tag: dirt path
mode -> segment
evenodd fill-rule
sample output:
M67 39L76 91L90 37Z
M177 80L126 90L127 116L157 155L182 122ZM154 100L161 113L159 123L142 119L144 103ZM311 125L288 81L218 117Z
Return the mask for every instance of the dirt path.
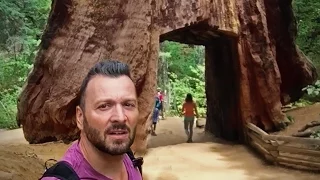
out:
M158 136L150 137L149 142L149 152L145 155L144 174L144 179L149 180L177 180L181 179L185 180L192 179L210 180L214 179L225 180L223 179L244 180L268 180L279 179L302 180L319 180L320 174L315 174L276 167L267 165L245 147L241 145L234 145L223 142L204 134L202 129L195 129L195 143L184 143L186 139L183 129L183 124L180 118L169 118L166 120L162 120L158 126L157 132ZM33 180L38 178L44 170L43 165L43 160L51 158L59 159L69 146L61 143L51 143L39 145L28 145L23 138L21 129L12 131L0 132L0 180L10 179L17 180Z
M286 135L290 136L294 133L297 133L299 129L300 129L306 125L308 123L312 121L319 121L320 119L320 103L316 103L316 104L302 108L297 109L286 112L287 115L293 117L294 121L293 123L284 130L279 132L273 133L274 134Z

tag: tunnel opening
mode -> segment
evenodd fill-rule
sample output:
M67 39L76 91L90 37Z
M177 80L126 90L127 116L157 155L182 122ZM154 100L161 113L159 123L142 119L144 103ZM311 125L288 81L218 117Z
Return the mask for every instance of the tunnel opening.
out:
M167 41L171 41L189 45L190 46L204 46L205 66L205 87L206 109L206 116L205 131L208 132L216 137L235 142L242 142L244 138L243 125L241 115L239 100L240 89L239 78L239 65L237 48L238 42L237 38L219 30L219 27L215 26L211 26L208 22L204 21L198 23L192 24L160 35L160 43Z

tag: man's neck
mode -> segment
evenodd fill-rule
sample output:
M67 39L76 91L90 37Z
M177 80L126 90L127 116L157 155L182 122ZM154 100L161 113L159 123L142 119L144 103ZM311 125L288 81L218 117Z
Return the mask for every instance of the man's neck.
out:
M123 155L114 156L102 152L93 146L86 138L86 137L81 136L81 138L79 141L79 146L82 153L84 157L88 162L96 171L105 176L114 179L123 179L124 173L125 172L126 172L124 163L123 162Z

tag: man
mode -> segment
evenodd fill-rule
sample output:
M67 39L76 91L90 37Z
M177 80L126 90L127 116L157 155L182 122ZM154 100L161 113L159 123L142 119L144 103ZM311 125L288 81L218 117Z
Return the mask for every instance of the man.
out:
M112 179L119 180L141 180L142 178L138 169L133 164L129 157L126 153L130 148L134 140L138 117L139 113L138 108L137 96L135 86L130 76L129 69L127 65L117 61L99 62L91 69L85 78L80 88L80 104L76 108L76 119L77 125L80 130L80 139L72 144L64 156L62 160L68 163L77 175L79 179L91 179L108 180ZM51 177L43 177L42 180L55 179L60 179Z

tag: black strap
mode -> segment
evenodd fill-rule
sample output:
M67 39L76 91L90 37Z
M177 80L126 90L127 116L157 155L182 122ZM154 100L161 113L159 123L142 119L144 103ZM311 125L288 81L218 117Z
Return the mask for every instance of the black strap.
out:
M47 169L43 175L40 179L41 179L44 177L55 177L62 180L80 180L80 179L77 174L73 169L69 163L65 161L59 161L54 165L48 169Z
M48 169L47 169L43 175L39 180L40 180L44 177L55 177L61 180L80 180L79 176L77 174L68 162L64 161L59 161L54 165ZM138 168L141 175L142 177L142 171L143 159L142 157L136 158L135 158L133 153L130 149L127 153L127 154L131 160L134 166ZM47 163L46 161L45 165L46 167L46 163ZM49 159L52 160L54 159Z
M135 157L131 149L127 152L127 154L131 160L133 164L133 166L138 168L141 175L142 177L142 168L143 162L144 162L142 157L135 158Z

